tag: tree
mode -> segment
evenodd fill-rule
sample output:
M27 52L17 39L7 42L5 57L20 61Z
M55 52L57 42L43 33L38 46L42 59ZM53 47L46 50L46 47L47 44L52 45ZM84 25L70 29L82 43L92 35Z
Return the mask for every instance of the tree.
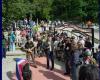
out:
M56 20L58 19L60 20L71 21L69 20L74 21L72 20L77 21L81 21L79 22L85 21L88 16L89 20L90 18L95 22L97 22L98 10L98 1L96 0L6 0L2 0L2 20L3 26L6 26L7 21L10 25L12 20L17 20L22 19L28 15L29 17L31 16L35 21L37 17L39 20L44 19L49 19ZM8 1L8 7L7 5L7 1ZM5 9L8 8L8 10ZM8 17L8 22L7 20Z
M62 21L62 19L66 20L67 15L66 10L66 4L67 4L66 0L53 0L52 8L52 12L51 12L54 20L55 19L61 19Z
M87 17L87 20L90 19L94 22L97 22L98 18L97 19L98 15L98 7L99 3L98 5L98 0L83 0L85 4L85 7L84 5L83 10L86 14L87 15L83 17Z

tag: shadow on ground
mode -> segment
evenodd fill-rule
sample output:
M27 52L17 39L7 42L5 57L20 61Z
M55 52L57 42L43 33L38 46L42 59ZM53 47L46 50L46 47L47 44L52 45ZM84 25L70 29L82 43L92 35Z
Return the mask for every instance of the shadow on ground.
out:
M40 72L49 80L49 79L52 80L66 80L62 78L52 72L48 71L39 70L39 72Z
M13 78L17 75L16 74L10 71L9 72L8 70L7 75L10 80L17 80Z
M64 74L63 70L61 70L54 68L54 70L52 71L59 73L64 76L64 75L63 72ZM46 64L43 64L38 61L36 61L37 67L38 65L43 67L46 68Z

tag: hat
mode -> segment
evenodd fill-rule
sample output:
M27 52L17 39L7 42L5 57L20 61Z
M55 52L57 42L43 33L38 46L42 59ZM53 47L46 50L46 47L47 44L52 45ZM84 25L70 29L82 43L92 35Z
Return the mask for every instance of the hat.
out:
M91 56L92 53L91 52L88 48L84 53L85 56Z

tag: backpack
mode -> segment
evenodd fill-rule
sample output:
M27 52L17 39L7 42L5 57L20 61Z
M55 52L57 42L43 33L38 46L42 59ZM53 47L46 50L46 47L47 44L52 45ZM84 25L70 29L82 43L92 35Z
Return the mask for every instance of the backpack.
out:
M31 80L32 73L29 67L29 63L26 63L23 68L22 75L23 76L23 80Z
M90 63L91 64L97 65L95 64L97 64L95 59L93 58L91 58Z

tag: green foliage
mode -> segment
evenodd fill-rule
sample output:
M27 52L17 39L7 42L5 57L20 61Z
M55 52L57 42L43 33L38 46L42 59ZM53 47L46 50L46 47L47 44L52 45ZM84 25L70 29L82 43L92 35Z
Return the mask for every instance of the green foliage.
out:
M84 7L84 11L87 15L89 17L95 22L96 21L97 22L98 17L97 19L98 15L98 9L99 3L98 5L98 0L84 0L85 4Z
M70 20L83 21L87 18L84 17L91 17L91 19L95 22L97 22L98 10L98 1L96 0L8 0L8 6L6 6L7 4L6 0L2 0L2 20L3 18L2 22L4 26L6 22L7 17L8 19L9 25L10 23L13 19L18 20L18 19L22 19L27 16L26 15L26 14L31 15L34 20L36 20L36 18L41 19L50 19L54 20L58 19L67 21ZM8 8L8 10L6 13L6 8Z

